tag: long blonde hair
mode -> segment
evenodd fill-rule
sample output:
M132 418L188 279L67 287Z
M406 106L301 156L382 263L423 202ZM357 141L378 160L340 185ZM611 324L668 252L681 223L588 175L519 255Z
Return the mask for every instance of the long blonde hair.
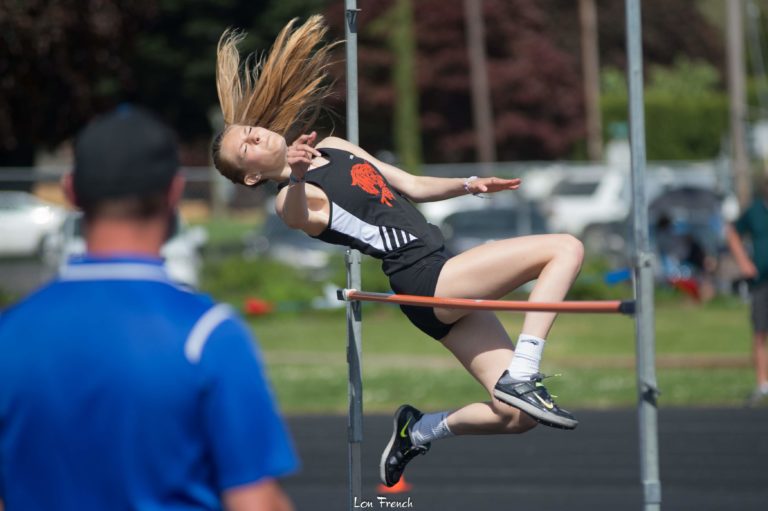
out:
M241 72L241 58L237 47L246 35L238 30L227 29L222 35L217 46L217 59L216 80L218 96L226 129L216 137L212 149L214 164L224 175L237 183L242 183L240 171L222 159L220 154L221 138L231 124L261 126L281 134L287 138L307 130L316 120L321 111L323 101L330 93L330 85L326 79L330 56L330 51L335 44L322 44L327 28L322 15L313 15L303 25L296 27L297 19L291 20L280 32L266 58L258 58L253 54L247 55Z

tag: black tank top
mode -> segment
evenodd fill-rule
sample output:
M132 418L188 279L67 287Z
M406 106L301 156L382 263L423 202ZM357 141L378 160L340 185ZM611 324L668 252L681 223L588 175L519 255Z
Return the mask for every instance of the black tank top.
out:
M382 260L382 268L386 275L390 275L443 248L444 239L439 229L428 222L418 210L407 198L391 187L382 174L369 162L346 151L328 148L319 148L320 152L330 163L311 170L306 174L306 181L322 189L328 197L330 210L329 225L317 238L325 242L350 247Z

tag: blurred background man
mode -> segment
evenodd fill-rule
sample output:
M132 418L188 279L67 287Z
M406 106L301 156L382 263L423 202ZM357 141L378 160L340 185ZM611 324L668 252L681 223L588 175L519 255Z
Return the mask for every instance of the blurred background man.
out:
M727 226L726 233L729 247L743 277L749 281L751 301L751 321L753 333L753 356L756 378L756 387L748 398L747 405L754 406L768 396L768 350L765 345L768 334L768 179L763 181L761 193L732 225ZM751 242L751 257L744 243L745 239Z
M0 508L73 510L138 509L257 509L285 511L293 507L275 479L297 469L297 458L266 381L250 332L229 308L172 283L158 255L183 189L174 134L145 110L125 107L91 122L80 134L75 145L75 170L63 180L66 196L85 213L87 255L71 260L57 279L0 315Z

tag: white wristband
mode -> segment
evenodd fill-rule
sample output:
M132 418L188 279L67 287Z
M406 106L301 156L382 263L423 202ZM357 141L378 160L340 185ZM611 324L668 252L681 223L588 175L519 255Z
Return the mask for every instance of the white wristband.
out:
M466 178L464 182L463 186L467 194L477 195L477 193L471 192L469 188L469 184L473 181L479 178L477 177L479 176L471 176L467 178Z

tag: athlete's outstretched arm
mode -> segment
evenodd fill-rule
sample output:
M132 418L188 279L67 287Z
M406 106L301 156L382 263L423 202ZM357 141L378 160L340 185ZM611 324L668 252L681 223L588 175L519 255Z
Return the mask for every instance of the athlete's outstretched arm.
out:
M495 177L486 177L474 179L468 182L466 178L444 178L424 176L415 176L392 165L382 162L360 147L343 139L335 137L327 137L317 147L329 147L341 149L354 154L370 162L378 168L392 186L411 200L415 202L426 202L437 201L471 193L487 193L517 189L520 185L521 179L503 179Z

